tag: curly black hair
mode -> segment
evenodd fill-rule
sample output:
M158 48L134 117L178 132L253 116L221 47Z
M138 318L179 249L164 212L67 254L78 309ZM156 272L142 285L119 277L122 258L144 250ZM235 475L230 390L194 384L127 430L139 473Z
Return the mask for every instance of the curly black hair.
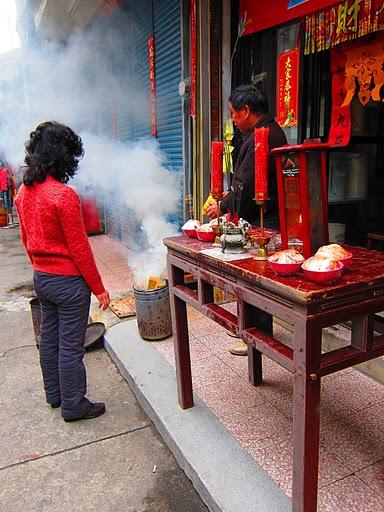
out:
M30 139L25 143L26 151L25 161L27 168L23 177L23 183L28 186L32 185L36 181L40 183L44 182L47 176L50 175L60 182L65 183L76 174L79 159L81 159L84 153L83 146L81 139L71 128L53 121L49 121L39 124L37 127L30 135Z

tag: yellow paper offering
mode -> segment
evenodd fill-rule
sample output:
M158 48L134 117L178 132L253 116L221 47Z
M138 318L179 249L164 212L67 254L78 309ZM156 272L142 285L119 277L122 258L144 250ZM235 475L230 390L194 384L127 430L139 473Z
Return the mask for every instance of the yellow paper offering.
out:
M202 208L202 214L205 215L206 215L207 209L208 209L210 205L214 204L215 202L214 198L210 195L209 195Z

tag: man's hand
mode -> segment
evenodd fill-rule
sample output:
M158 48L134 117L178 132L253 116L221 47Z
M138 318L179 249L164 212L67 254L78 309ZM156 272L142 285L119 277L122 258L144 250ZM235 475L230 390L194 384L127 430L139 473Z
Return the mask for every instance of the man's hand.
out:
M212 202L206 211L206 215L211 219L216 218L219 212L219 216L222 214L220 208L220 201L219 204L219 211L218 213L217 201ZM224 198L228 196L229 195L229 191L225 191L222 197Z
M101 294L97 295L96 297L99 303L99 309L106 310L108 307L110 303L110 297L108 292L106 291Z
M218 209L217 206L217 202L214 202L208 207L206 211L206 215L211 219L216 218L217 216Z

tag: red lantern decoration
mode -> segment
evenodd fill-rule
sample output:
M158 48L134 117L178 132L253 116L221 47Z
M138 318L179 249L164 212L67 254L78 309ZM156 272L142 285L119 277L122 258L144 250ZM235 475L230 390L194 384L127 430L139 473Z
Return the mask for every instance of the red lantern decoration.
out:
M269 128L254 128L255 154L255 200L264 201L268 199L268 172L269 150L268 140L269 134Z
M219 141L212 142L211 161L212 162L211 169L211 194L214 198L218 198L222 196L223 192L223 159L224 143Z

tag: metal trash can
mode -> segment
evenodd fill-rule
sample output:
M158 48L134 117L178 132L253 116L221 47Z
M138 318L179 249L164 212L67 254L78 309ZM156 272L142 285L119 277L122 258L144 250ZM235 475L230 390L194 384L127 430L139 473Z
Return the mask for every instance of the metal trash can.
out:
M140 335L143 339L151 341L164 339L172 335L172 326L170 308L168 283L163 287L152 290L141 290L133 287L138 327Z
M39 299L36 297L32 299L31 299L29 303L30 303L33 327L36 345L36 346L39 350L40 340L40 336L41 314L41 308Z

